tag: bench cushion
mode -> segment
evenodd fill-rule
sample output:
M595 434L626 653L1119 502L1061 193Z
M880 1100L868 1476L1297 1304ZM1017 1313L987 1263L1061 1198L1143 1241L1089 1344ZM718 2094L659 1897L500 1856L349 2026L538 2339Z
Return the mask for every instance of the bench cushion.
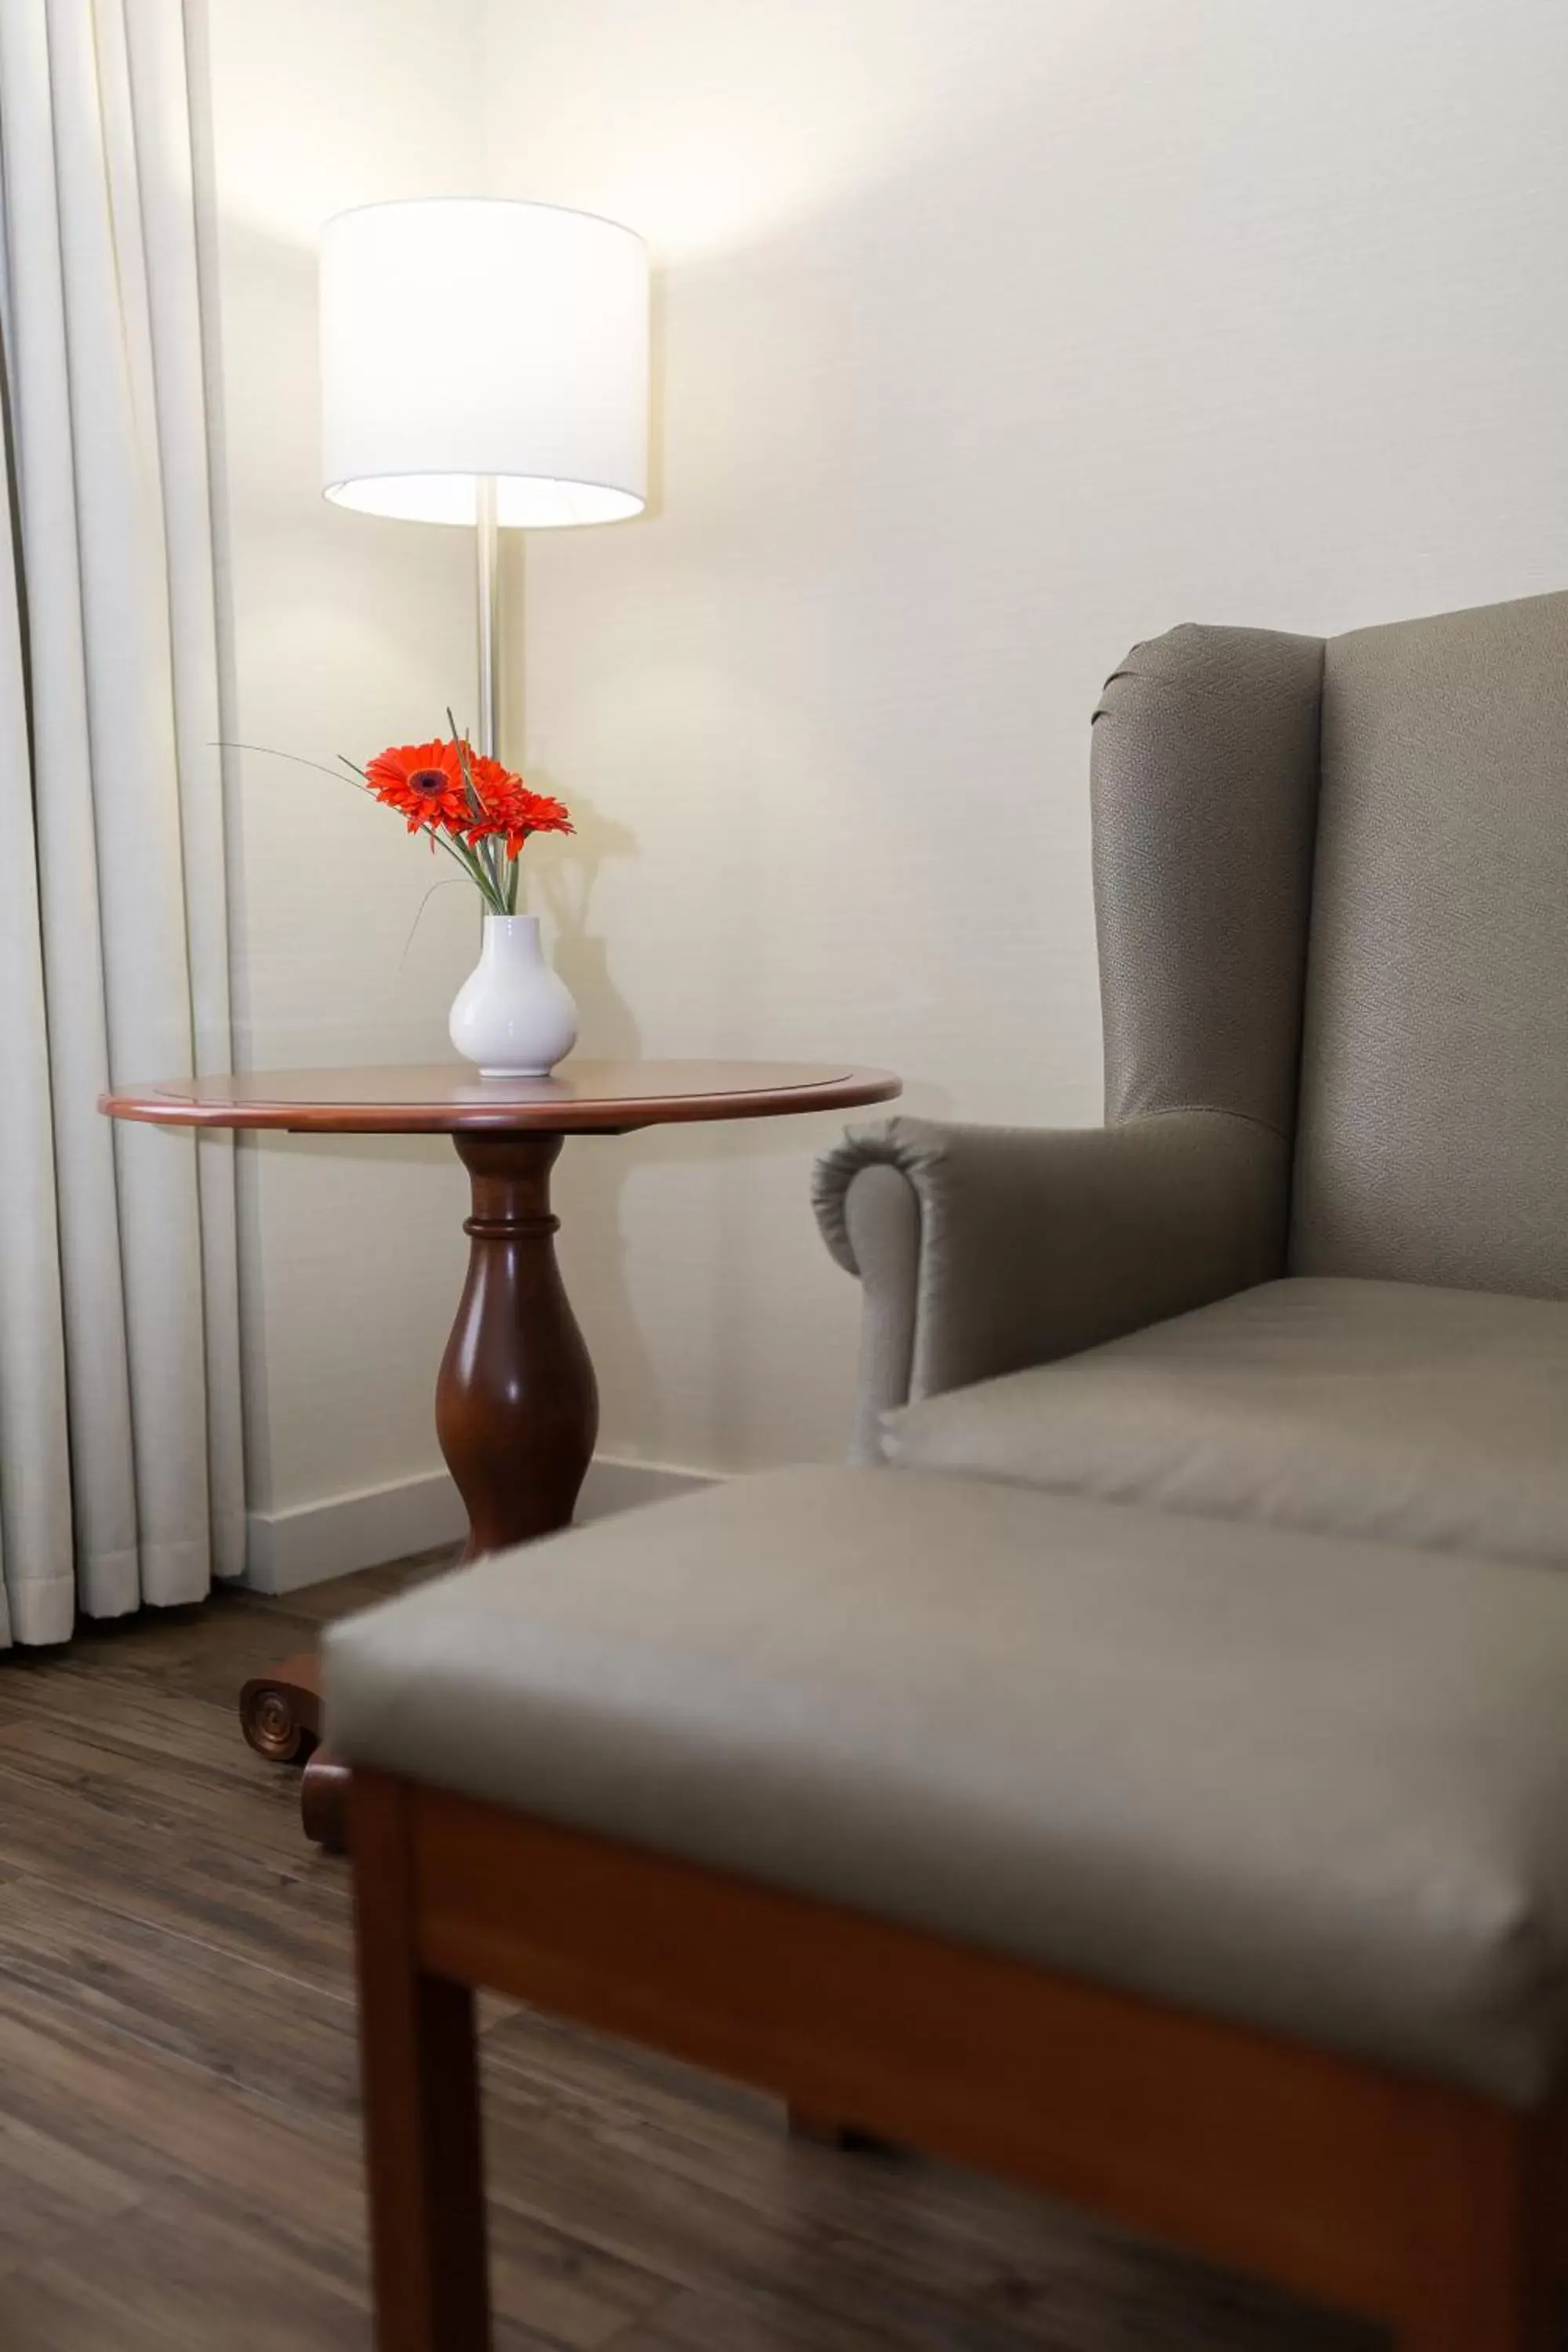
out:
M1175 1510L1247 1518L1414 1546L1568 1566L1568 1303L1376 1281L1300 1277L1268 1283L1058 1361L934 1397L886 1417L882 1457L900 1466L954 1470Z
M351 1759L1196 2011L1370 2058L1527 2105L1544 2098L1568 2046L1568 1579L1556 1572L1174 1516L946 1475L822 1469L752 1477L495 1558L331 1629L326 1652L329 1736Z

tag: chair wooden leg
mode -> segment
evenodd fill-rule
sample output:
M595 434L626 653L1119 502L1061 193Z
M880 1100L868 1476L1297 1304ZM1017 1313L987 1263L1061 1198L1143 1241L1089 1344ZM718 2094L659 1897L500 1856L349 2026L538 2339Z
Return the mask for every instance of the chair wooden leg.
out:
M426 1974L417 1966L414 1938L407 1792L403 1784L375 1773L354 1774L351 1796L351 1845L354 1866L363 2082L377 2352L489 2352L490 2334L474 1996L469 1988Z

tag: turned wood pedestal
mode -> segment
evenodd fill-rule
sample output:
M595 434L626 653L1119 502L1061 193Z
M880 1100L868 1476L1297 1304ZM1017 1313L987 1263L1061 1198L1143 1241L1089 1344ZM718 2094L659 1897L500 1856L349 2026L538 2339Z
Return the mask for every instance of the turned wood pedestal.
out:
M436 1423L439 1444L468 1515L468 1559L552 1533L569 1525L597 1434L595 1370L556 1265L550 1175L569 1134L616 1134L657 1124L761 1117L871 1103L898 1094L900 1082L885 1072L750 1063L571 1063L550 1079L487 1079L458 1066L257 1074L119 1091L100 1102L110 1116L169 1124L347 1133L449 1133L470 1177L469 1267L437 1383ZM239 1698L242 1730L258 1753L278 1763L304 1765L300 1808L307 1835L334 1852L345 1844L348 1771L322 1743L318 1661L306 1654L247 1682Z

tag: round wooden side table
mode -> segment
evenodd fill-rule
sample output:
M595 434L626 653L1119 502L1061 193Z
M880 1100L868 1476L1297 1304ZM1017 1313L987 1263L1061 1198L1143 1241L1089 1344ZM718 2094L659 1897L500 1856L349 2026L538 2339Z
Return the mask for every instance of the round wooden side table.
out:
M658 1124L738 1119L865 1105L898 1095L901 1081L886 1072L812 1065L696 1061L574 1061L548 1079L486 1079L456 1065L262 1073L121 1088L100 1100L110 1117L159 1123L313 1133L448 1133L471 1178L470 1265L436 1386L436 1423L440 1446L468 1513L468 1558L539 1537L569 1524L597 1433L595 1371L556 1265L549 1175L568 1135L621 1133ZM276 1760L307 1760L301 1804L308 1833L334 1849L343 1843L347 1773L319 1743L321 1714L317 1661L307 1655L247 1682L241 1696L241 1722L251 1746Z

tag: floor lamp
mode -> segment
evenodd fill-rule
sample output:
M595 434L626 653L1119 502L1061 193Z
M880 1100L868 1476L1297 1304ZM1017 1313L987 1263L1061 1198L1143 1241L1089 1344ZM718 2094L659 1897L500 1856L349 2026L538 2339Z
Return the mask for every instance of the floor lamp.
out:
M342 214L325 225L321 247L321 348L324 494L338 504L381 516L476 529L479 656L478 749L499 758L500 530L589 524L631 518L646 505L648 357L648 269L643 241L623 226L577 210L510 200L456 198L377 204Z

